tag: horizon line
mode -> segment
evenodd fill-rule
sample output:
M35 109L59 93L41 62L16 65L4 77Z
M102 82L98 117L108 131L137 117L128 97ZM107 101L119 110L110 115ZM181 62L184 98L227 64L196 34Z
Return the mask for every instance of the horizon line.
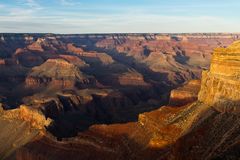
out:
M61 35L105 35L120 34L118 35L125 34L131 34L135 35L142 34L161 34L165 35L182 34L240 34L240 32L100 32L78 33L62 33L40 32L0 32L0 34L44 34Z

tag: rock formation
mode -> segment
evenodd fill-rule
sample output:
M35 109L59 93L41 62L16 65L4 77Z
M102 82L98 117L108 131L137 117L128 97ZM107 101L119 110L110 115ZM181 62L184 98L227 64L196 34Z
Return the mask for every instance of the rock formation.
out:
M166 106L151 112L140 114L138 122L125 124L105 125L97 125L93 126L87 131L80 133L77 137L69 139L65 139L59 142L46 136L31 142L20 149L17 153L18 159L34 159L39 158L44 160L50 157L54 160L60 157L69 157L72 159L90 159L94 157L99 157L99 159L157 159L237 159L239 156L239 138L238 134L240 125L238 112L236 103L238 92L238 88L234 88L238 82L237 75L238 59L238 41L226 49L219 49L215 51L209 72L204 71L203 74L199 96L197 101L183 106L177 107ZM174 91L176 93L189 90L193 98L200 81L195 80ZM221 66L222 59L224 59L223 64L226 63L232 64L233 69L231 71L217 70L216 65ZM234 109L226 110L225 107L233 106ZM225 95L219 99L218 95ZM227 90L230 85L231 92ZM222 80L223 85L218 84ZM46 147L49 152L45 151ZM194 87L193 91L190 87Z
M87 64L82 60L78 57L77 56L69 55L60 55L60 57L72 64L76 65L81 68L87 67L89 65Z
M26 85L30 87L33 86L33 87L42 85L43 84L47 84L51 83L53 85L69 88L73 87L76 85L82 85L80 84L86 85L90 83L90 80L84 76L78 68L77 66L62 59L48 59L45 63L40 66L36 67L34 67L29 75L26 79Z
M68 51L76 54L81 55L83 54L84 50L80 48L74 46L74 44L67 44L67 47Z
M1 107L2 118L6 119L10 119L15 120L13 119L20 120L27 122L33 127L40 130L44 130L46 126L49 126L51 122L51 120L46 118L41 112L33 108L28 107L30 106L25 106L23 105L18 108L20 109L16 109L8 111L3 111L3 110Z
M171 91L169 105L172 106L182 106L195 101L198 99L198 91L199 93L201 83L200 80L191 80L186 84L181 87L178 88Z
M1 110L0 125L7 128L0 133L0 140L4 141L12 134L8 142L0 144L0 158L24 160L39 159L92 159L96 157L100 159L197 159L210 159L217 158L221 159L237 158L239 147L238 143L239 119L238 89L239 59L240 43L236 42L228 48L223 48L237 39L239 35L217 34L182 34L170 35L166 34L92 35L43 35L4 35L0 43L0 51L7 54L0 54L0 102L5 110ZM212 61L209 71L203 71L201 83L197 79L184 84L190 79L200 78L201 69L208 69L211 56ZM161 106L167 103L170 94L170 106ZM216 47L224 47L215 50L212 57L211 51ZM125 124L111 124L113 123L127 123ZM200 93L196 95L200 87ZM14 41L25 41L20 43Z
M237 159L239 156L239 142L240 140L237 135L239 131L239 102L238 104L239 96L238 91L239 83L238 74L239 76L240 43L236 40L233 44L226 48L220 48L216 49L213 55L211 65L209 71L203 71L201 86L200 93L199 91L197 106L205 109L204 111L198 113L198 118L195 123L193 123L191 128L180 138L179 138L174 146L173 153L175 159L184 159L187 157L193 157L190 159Z
M222 48L216 49L214 55L212 59L211 66L209 71L203 71L202 82L202 88L199 94L199 100L209 105L213 106L218 110L224 112L228 112L239 113L239 102L240 96L237 91L240 85L239 80L239 75L240 71L239 62L240 56L239 52L240 48L240 42L237 41L227 48Z
M36 139L34 138L40 137L46 133L45 128L46 126L50 125L51 121L50 119L46 119L44 115L41 113L27 106L22 106L18 109L13 110L9 111L5 111L0 105L0 125L2 129L0 135L0 158L3 159L16 159L16 150L20 148L24 145L30 141Z

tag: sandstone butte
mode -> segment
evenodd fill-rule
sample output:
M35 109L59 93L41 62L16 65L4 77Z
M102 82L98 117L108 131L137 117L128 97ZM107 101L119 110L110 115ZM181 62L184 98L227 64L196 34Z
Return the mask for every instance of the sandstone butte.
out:
M8 149L0 148L1 159L33 160L37 159L42 160L75 159L77 160L94 159L104 160L105 159L123 160L127 159L136 160L152 159L161 160L184 160L188 159L192 160L223 159L239 159L240 139L239 135L240 127L239 107L240 93L239 95L240 82L239 78L240 72L240 42L238 41L227 48L218 48L214 52L210 68L208 71L203 71L202 76L201 85L197 100L191 103L190 102L195 99L198 86L195 91L190 86L197 86L198 82L194 81L172 92L172 102L177 102L173 99L182 100L186 94L187 103L182 106L165 106L151 112L140 114L138 121L125 124L103 125L95 125L90 127L87 131L79 133L76 137L64 139L62 141L58 141L46 132L43 126L47 126L52 122L44 117L41 113L24 106L12 111L1 111L0 125L7 124L8 128L17 127L14 129L8 129L8 135L18 135L14 137L10 136L10 140L6 140L6 132L1 132L0 137L5 137L5 143ZM27 131L20 135L17 133L23 133L22 130ZM18 143L23 138L24 142Z

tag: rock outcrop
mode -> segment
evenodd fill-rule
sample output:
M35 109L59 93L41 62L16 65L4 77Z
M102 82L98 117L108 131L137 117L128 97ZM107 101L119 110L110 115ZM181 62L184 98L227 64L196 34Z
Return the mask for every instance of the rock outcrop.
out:
M18 109L13 110L9 111L3 110L0 105L0 126L2 130L1 129L0 136L0 159L6 160L11 159L16 159L16 151L24 145L37 138L40 137L46 133L45 128L46 127L51 124L52 121L50 119L46 119L44 115L41 113L27 106L22 106Z
M2 118L7 119L16 120L20 120L24 121L28 123L34 128L41 130L45 130L45 127L49 126L51 123L52 122L51 119L47 119L44 115L44 114L37 110L28 106L21 105L18 109L15 109L7 111L1 110Z
M213 54L211 65L209 71L204 71L202 76L201 89L198 96L199 105L198 107L206 106L206 111L198 113L198 118L189 130L180 138L179 138L174 146L173 153L175 159L186 159L186 157L191 157L191 159L238 159L239 155L239 144L240 140L237 133L239 132L240 121L239 114L239 85L240 81L238 77L240 73L240 44L238 40L227 48L217 48Z
M180 87L171 91L169 103L170 106L182 106L195 101L198 99L198 93L200 89L201 84L200 80L192 80L190 81L182 86L183 87Z
M240 60L240 42L238 41L227 48L222 48L216 49L213 55L211 66L209 71L204 71L202 77L202 81L201 90L199 94L199 101L203 102L209 105L214 106L218 110L222 112L226 112L239 113L240 111L239 104L240 96L238 92L240 85L239 79L240 71L239 58Z

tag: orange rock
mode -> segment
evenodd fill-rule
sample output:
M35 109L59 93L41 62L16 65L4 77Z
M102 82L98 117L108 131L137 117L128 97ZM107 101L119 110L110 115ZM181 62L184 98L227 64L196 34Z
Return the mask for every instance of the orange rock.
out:
M74 46L74 45L69 43L68 45L67 43L67 48L69 52L72 52L77 54L80 55L84 52L82 48L78 48Z
M170 106L182 106L195 101L198 99L198 91L199 93L201 83L200 80L192 80L188 82L181 87L178 88L171 91L169 103Z

